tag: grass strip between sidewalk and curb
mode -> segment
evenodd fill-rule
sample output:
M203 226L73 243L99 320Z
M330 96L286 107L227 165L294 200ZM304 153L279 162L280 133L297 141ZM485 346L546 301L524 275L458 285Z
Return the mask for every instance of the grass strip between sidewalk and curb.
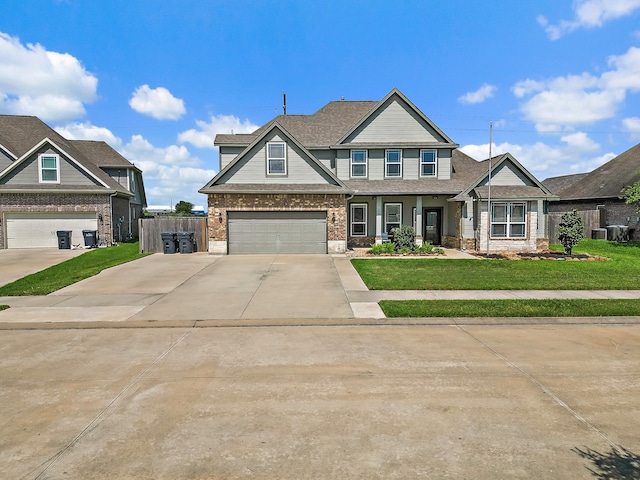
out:
M0 287L0 296L15 296L46 295L82 280L96 275L105 269L141 258L148 255L139 253L139 242L120 244L112 247L95 249L36 273L32 274Z
M383 300L378 303L387 317L412 317L417 318L430 317L579 317L620 316L640 316L640 299L525 299L521 300Z
M599 240L584 240L574 248L574 254L583 253L610 259L602 261L510 260L411 258L390 259L351 259L352 264L370 290L621 290L638 289L640 285L636 279L640 278L640 243L618 243Z

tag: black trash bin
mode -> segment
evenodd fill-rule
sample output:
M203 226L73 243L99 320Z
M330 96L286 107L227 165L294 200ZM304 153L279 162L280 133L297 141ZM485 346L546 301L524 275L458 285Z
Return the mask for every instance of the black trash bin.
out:
M82 233L83 233L84 241L84 246L88 248L96 248L97 246L97 230L83 230Z
M176 254L176 234L172 232L161 232L161 236L163 244L163 250L164 254Z
M61 249L71 249L71 236L72 232L70 231L57 231L58 244L58 248Z
M178 232L177 237L179 246L179 250L181 254L188 253L193 253L194 249L194 244L193 240L194 234L193 232Z

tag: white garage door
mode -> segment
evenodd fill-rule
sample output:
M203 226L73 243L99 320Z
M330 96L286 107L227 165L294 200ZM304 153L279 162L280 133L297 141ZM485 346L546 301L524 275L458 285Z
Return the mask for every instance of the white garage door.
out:
M72 245L79 244L84 246L83 230L97 230L97 224L96 213L77 213L6 213L7 241L8 248L29 248L58 247L57 230L64 230L72 231L71 240Z
M327 212L288 212L228 212L228 241L230 254L268 254L272 253L327 254Z

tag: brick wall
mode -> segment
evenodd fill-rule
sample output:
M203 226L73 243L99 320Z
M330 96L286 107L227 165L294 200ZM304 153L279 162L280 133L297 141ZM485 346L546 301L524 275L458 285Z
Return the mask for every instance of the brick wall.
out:
M347 224L345 195L317 194L208 194L209 238L211 242L222 242L227 240L227 211L327 211L327 241L347 241ZM332 220L335 213L335 222Z
M103 194L90 195L84 194L56 194L50 193L44 194L22 193L10 194L0 193L0 222L4 222L4 213L12 212L21 213L44 213L67 212L95 212L96 216L102 215L102 222L98 221L98 233L100 240L106 240L109 244L111 241L110 208L109 195ZM0 249L6 248L6 225L0 225Z

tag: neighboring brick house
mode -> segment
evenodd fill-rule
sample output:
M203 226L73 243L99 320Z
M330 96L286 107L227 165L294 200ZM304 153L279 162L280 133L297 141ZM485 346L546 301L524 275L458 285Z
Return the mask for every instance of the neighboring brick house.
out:
M312 115L280 115L251 134L218 134L214 140L220 151L220 172L199 191L208 195L209 251L215 253L341 253L348 248L363 247L382 242L384 237L401 225L412 225L416 231L416 243L428 242L454 248L531 251L547 245L546 215L547 203L555 197L508 153L491 161L491 189L488 188L489 161L479 162L457 150L458 146L398 90L394 89L380 101L332 101ZM492 218L489 226L487 203L490 189Z
M72 232L71 243L84 245L82 230L97 230L99 243L108 245L114 242L138 235L137 221L146 205L146 199L141 171L104 142L67 140L36 117L0 115L0 249L17 248L56 247L58 243L56 230L68 230Z
M627 205L623 198L624 190L629 186L640 180L640 144L638 144L603 165L588 173L555 177L544 179L543 184L555 194L559 196L560 200L549 207L551 233L554 237L562 214L575 209L581 212L585 225L585 236L591 238L593 229L602 229L612 225L623 225L628 227L628 240L640 240L640 214L633 205ZM552 238L554 242L558 239Z

